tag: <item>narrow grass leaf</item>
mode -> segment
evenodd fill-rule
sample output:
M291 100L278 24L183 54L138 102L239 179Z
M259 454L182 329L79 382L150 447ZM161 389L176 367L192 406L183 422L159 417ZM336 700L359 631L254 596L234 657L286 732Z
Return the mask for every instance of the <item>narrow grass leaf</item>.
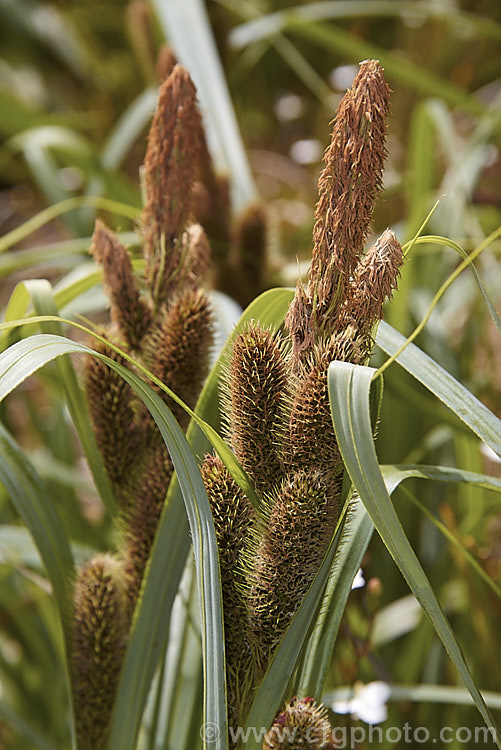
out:
M59 625L62 630L65 647L65 676L68 687L68 709L71 726L72 745L75 749L76 736L74 731L73 712L73 703L71 697L69 670L70 637L69 618L71 610L70 599L70 587L74 569L73 558L63 526L54 506L53 500L48 497L45 486L30 462L7 430L0 423L0 483L5 487L16 510L32 536L52 587L55 601L59 614Z
M234 112L225 77L214 40L205 6L201 0L154 0L153 4L157 12L159 23L167 38L172 44L179 59L187 68L195 83L203 112L213 159L218 170L229 172L234 209L238 212L248 203L256 199L256 190Z
M47 363L65 354L82 353L96 356L121 375L143 401L157 424L171 456L183 498L194 550L200 599L204 664L204 720L220 727L221 735L214 745L215 750L227 750L223 628L218 554L211 512L202 479L195 460L180 427L161 398L136 375L118 363L103 355L98 355L86 346L52 334L41 334L15 344L0 355L0 400L31 374ZM163 563L150 570L148 592L143 591L142 607L148 606L149 618L144 617L135 621L126 654L111 730L109 750L133 750L150 683L156 664L150 664L155 650L155 637L161 624L155 613L159 598L169 586L168 568L171 561L171 550L163 544L167 540L175 546L183 541L182 529L171 525L167 505L162 515L154 547L163 553Z
M501 421L469 391L431 358L411 342L397 356L396 361L446 405L474 432L501 457ZM381 349L392 357L406 342L406 338L382 320L379 325L376 337L376 342Z
M389 686L390 692L389 701L407 701L421 703L431 703L469 706L473 705L472 697L466 689L460 687L431 684L407 685L394 684ZM324 694L324 699L327 704L342 700L348 700L353 697L353 687L341 687ZM501 709L501 693L482 690L482 695L488 708Z
M109 480L107 476L91 425L84 398L72 363L69 357L58 358L56 364L61 386L67 405L100 497L111 516L116 515L117 507ZM46 279L23 281L26 290L32 302L35 313L41 316L46 315L52 315L57 316L58 312L51 284ZM56 322L40 324L42 331L59 335L63 333L61 323Z
M300 695L310 695L321 699L323 687L332 656L339 628L354 577L359 568L372 536L374 526L359 498L355 498L350 504L338 551L332 565L321 608L305 654L304 665L300 676L299 691ZM405 480L411 478L419 478L459 483L463 482L501 493L501 479L448 467L408 465L390 465L380 467L387 490L390 495ZM490 579L485 581L498 593L498 588ZM457 540L454 540L464 553L466 552ZM477 563L473 558L470 562Z
M371 382L375 369L344 362L335 362L330 365L328 377L330 403L336 435L346 469L380 536L399 568L414 595L426 612L488 727L496 727L493 717L487 708L465 661L454 634L436 598L418 559L412 548L396 514L378 464L372 434L369 406L369 397ZM501 736L496 728L498 747L501 747Z
M362 17L400 17L407 19L410 15L415 19L437 18L451 25L455 25L472 33L481 34L501 42L501 26L489 18L465 12L453 7L445 7L432 2L393 0L324 0L301 5L264 15L234 28L230 35L230 41L233 46L239 48L256 42L268 36L272 36L285 29L290 16L305 21L320 21L331 19Z

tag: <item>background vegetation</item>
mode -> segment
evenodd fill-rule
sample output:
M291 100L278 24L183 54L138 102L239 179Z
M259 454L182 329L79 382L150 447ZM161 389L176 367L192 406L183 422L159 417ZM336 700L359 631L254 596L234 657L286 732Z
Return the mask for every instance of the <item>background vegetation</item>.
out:
M393 93L383 199L378 204L372 228L375 236L390 225L403 244L419 233L444 238L414 243L386 320L406 338L434 307L415 343L499 416L501 409L501 352L495 312L485 300L500 300L501 146L501 7L495 1L442 3L362 0L305 3L226 0L208 2L206 11L199 0L52 2L1 0L0 121L1 145L0 240L0 298L6 321L59 311L64 318L106 320L106 300L87 250L97 212L133 247L141 202L138 174L158 83L157 56L166 38L193 75L207 122L216 165L229 173L235 211L259 196L269 216L268 250L251 295L278 285L292 285L310 257L316 181L334 110L360 59L379 58ZM3 466L0 493L0 741L6 748L63 748L70 744L63 648L51 587L21 510L22 499L39 491L56 510L76 561L113 547L115 531L73 425L83 423L77 383L56 362L23 383L1 404ZM464 684L379 536L374 535L362 562L366 586L351 593L326 675L325 694L332 700L357 681L391 683L388 725L457 726L479 726L482 719L465 692L443 689ZM501 614L501 518L495 484L442 483L413 477L393 493L394 507L449 619L479 688L490 692L489 702L499 720L501 667L496 658ZM394 363L386 372L377 447L380 464L427 464L501 477L499 458L487 448L482 416L473 403L465 408L475 433L413 376ZM196 747L201 719L200 631L193 573L188 567L182 583L187 609L178 597L168 658L150 696L140 735L141 747ZM475 262L483 287L469 268L463 271L437 301L433 297L460 262L456 246L469 254L495 233ZM2 348L41 329L34 324L0 331ZM28 223L37 212L72 198L52 221ZM238 316L221 302L221 328L228 333ZM499 423L491 416L492 443L500 445ZM214 63L212 40L217 44L224 71ZM357 721L345 716L334 717L338 726ZM65 327L66 336L83 340L77 330ZM441 203L422 226L438 197ZM25 281L44 278L53 285Z

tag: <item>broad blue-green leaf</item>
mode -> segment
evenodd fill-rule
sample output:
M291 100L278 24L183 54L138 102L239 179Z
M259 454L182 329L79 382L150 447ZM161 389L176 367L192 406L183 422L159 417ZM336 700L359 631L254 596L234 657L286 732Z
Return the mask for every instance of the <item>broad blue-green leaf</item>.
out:
M356 489L370 516L375 527L406 580L413 593L427 614L472 697L487 726L496 726L493 718L486 706L474 681L452 630L435 596L428 580L411 546L396 514L378 464L372 434L369 406L369 396L371 381L375 371L371 368L354 365L344 362L335 362L330 365L328 377L330 402L337 439L345 466ZM501 736L498 731L497 745L501 748Z

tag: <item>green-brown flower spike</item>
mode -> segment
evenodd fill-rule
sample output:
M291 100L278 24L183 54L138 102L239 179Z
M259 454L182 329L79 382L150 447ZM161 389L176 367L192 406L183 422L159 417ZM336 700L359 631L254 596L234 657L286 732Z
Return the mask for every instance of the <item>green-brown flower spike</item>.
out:
M103 270L104 285L111 304L111 319L132 349L137 349L151 322L151 309L140 294L139 286L133 272L130 257L126 249L114 234L103 222L97 219L92 240L91 253Z
M302 698L294 697L276 717L272 726L266 736L263 745L263 750L329 750L335 747L331 725L328 719L327 709L322 705L317 705L313 698Z
M338 514L338 509L333 499L332 487L327 485L320 471L299 471L289 479L285 480L278 491L255 555L249 554L251 569L249 575L249 615L254 640L259 654L263 655L263 665L285 632L317 573L330 541Z
M390 300L396 287L404 257L401 245L391 230L387 229L359 262L355 270L349 291L346 306L341 317L341 325L345 326L351 324L356 325L362 337L365 333L370 336L373 325L382 319L383 305L386 300Z
M257 323L253 323L236 338L233 347L227 384L228 416L232 446L240 462L253 481L257 491L263 493L270 490L284 472L278 444L278 435L287 385L287 370L280 343L274 334Z
M204 461L201 470L212 512L218 546L223 599L223 605L227 686L227 693L230 725L238 726L238 716L244 698L248 693L253 680L252 656L246 619L246 607L244 599L244 581L242 565L242 556L248 534L256 522L256 516L253 506L233 479L219 457L207 456Z
M304 330L303 339L293 335L293 356L297 362L303 351L307 351L318 337L332 332L338 309L344 298L345 287L361 255L375 201L381 190L386 134L386 117L389 110L389 89L384 79L382 68L376 60L369 60L361 63L359 71L352 85L340 102L335 118L331 142L324 155L325 167L319 179L319 200L315 211L314 244L307 292L305 296L296 300L287 318L289 331Z
M146 201L143 214L144 251L147 262L146 275L152 289L154 300L162 302L176 286L181 258L181 249L178 242L189 215L192 203L192 189L197 172L202 130L201 118L197 107L195 89L187 70L178 63L160 88L158 102L150 132L144 166Z
M175 392L190 408L194 407L201 387L208 371L208 358L212 344L213 318L207 296L200 291L188 288L171 306L164 314L159 323L154 326L144 343L144 363L161 381ZM157 389L166 402L181 426L186 427L189 418L184 409L169 398L163 390Z
M142 443L142 431L140 426L135 423L134 396L132 389L123 378L102 361L93 356L88 356L85 361L84 380L85 393L91 421L98 446L102 455L105 468L114 488L118 502L123 504L123 492L136 459ZM111 348L100 342L94 342L95 349L122 365L127 366L126 361Z
M72 639L72 676L78 743L79 750L105 750L109 725L114 698L126 645L128 623L119 562L107 553L95 557L79 571L74 590L74 609Z
M139 458L139 466L129 484L129 495L131 502L123 514L124 525L122 550L125 587L129 603L129 611L132 616L140 590L144 574L154 540L158 524L173 471L169 455L158 430L154 428L147 453Z

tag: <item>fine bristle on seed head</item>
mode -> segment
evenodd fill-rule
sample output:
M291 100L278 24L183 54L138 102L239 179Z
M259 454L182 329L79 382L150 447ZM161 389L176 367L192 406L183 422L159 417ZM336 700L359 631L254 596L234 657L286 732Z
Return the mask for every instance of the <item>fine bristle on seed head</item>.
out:
M313 750L329 750L335 747L333 743L332 729L329 721L326 707L315 702L313 698L299 698L295 696L277 715L263 743L263 750L302 750L307 747Z
M121 580L121 567L119 562L109 554L100 554L84 565L78 573L74 591L74 611L72 631L72 677L77 733L80 749L85 750L105 750L112 708L126 646L129 624L125 594Z

